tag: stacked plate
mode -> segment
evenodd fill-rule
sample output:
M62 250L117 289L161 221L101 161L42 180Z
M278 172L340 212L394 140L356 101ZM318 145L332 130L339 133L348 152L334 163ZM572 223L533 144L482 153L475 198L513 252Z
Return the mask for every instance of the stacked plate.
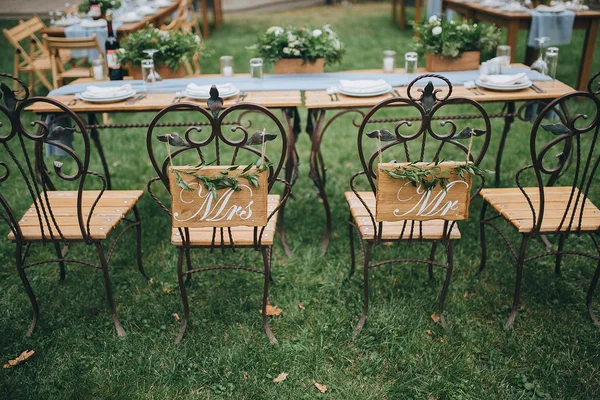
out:
M134 11L132 11L124 14L118 17L117 19L121 22L127 23L141 21L143 17Z
M157 8L163 8L168 7L172 4L171 3L169 0L157 0L153 2L152 5L153 6Z
M522 90L530 87L533 83L527 77L525 73L519 73L521 74L509 75L482 75L475 81L476 85L490 90L501 91L513 91Z
M93 103L113 103L123 101L135 95L136 94L131 85L127 84L116 87L110 87L88 86L85 91L80 94L79 96L82 100Z
M186 97L199 100L207 100L210 96L210 90L212 85L205 85L201 86L193 83L187 85L184 93ZM232 97L238 94L241 91L231 83L228 83L220 85L216 85L220 97L224 99Z
M391 85L386 82L382 79L377 80L340 80L339 92L345 95L355 97L369 97L378 96L390 92L392 89Z
M145 16L154 14L158 11L156 9L148 5L145 5L140 7L136 10L139 15Z

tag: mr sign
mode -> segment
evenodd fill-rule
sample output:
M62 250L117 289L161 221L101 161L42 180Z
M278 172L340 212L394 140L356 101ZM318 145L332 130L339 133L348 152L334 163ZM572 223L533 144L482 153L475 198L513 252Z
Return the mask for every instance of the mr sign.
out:
M432 163L414 163L417 168L435 168L434 176L440 178L447 178L444 189L439 183L429 190L420 183L414 184L410 181L402 178L398 179L392 177L382 170L391 170L397 168L410 168L410 163L383 163L377 165L376 222L407 220L430 220L434 219L453 220L464 220L468 218L468 210L470 201L471 175L466 173L464 179L456 174L455 166L465 164L454 162L443 162L436 165Z
M266 226L267 222L268 171L259 172L253 167L244 172L244 165L236 168L228 166L206 166L199 169L189 166L178 166L169 168L170 191L172 196L172 219L173 227L186 227L190 228L205 227Z

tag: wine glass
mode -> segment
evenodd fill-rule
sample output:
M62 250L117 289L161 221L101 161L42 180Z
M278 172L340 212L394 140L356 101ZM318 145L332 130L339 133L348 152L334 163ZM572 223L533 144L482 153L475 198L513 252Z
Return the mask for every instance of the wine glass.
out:
M156 72L156 68L155 67L148 77L148 81L154 82L153 83L162 81L162 77ZM142 51L147 54L148 54L149 59L152 60L155 53L158 52L158 49L147 49Z
M50 24L53 25L54 25L56 21L55 18L55 13L52 11L49 12L50 20Z
M543 56L543 51L544 43L550 40L550 38L548 37L541 37L539 38L535 38L535 39L539 44L539 58L532 64L530 68L533 70L537 71L544 75L546 75L548 71L548 67L546 62L544 61Z

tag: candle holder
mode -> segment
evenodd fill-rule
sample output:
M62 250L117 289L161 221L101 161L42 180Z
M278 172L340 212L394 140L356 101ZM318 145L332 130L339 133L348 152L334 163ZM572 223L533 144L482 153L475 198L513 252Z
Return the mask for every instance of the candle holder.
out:
M395 72L396 62L396 52L391 50L385 50L383 53L383 72L386 73L393 73Z
M220 58L220 66L221 76L226 77L231 77L234 75L233 62L233 56L223 56L221 57Z

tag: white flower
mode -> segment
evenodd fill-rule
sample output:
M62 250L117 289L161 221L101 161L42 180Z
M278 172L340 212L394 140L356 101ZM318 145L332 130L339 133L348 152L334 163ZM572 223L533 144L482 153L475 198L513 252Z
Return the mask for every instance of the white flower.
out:
M157 30L158 33L161 39L164 39L168 37L169 36L169 32L164 30Z
M455 25L456 21L454 20L450 20L450 24Z
M329 35L333 35L334 33L330 28L330 26L329 25L325 25L324 27L323 25L323 28Z
M292 42L291 42L287 45L290 47L295 47L301 43L297 40Z
M292 42L296 40L297 39L295 35L294 35L290 32L288 32L288 42Z
M467 24L463 24L458 27L458 28L466 30L470 29L469 28Z
M300 50L296 49L293 50L293 55L296 56L300 56L301 52L300 54Z
M437 16L438 15L433 15L428 19L430 20L428 20L430 24L432 24L440 20L439 19Z
M266 33L269 34L269 33L273 33L278 36L279 35L284 32L284 29L282 27L276 26L271 26L271 27L267 29Z
M314 37L318 37L322 35L323 34L322 30L318 29L314 29L316 30L313 30L312 35Z
M123 48L120 48L116 51L121 54L125 54L126 52L127 51Z
M341 44L339 40L338 39L334 39L333 44L334 49L339 50L341 48Z
M437 26L432 29L432 34L436 36L441 34L442 32L442 28L441 26Z
M283 53L285 54L289 54L291 53L291 49L288 47L284 47L283 49Z
M201 42L201 39L199 35L195 35L194 38L195 42L198 44L202 43Z

